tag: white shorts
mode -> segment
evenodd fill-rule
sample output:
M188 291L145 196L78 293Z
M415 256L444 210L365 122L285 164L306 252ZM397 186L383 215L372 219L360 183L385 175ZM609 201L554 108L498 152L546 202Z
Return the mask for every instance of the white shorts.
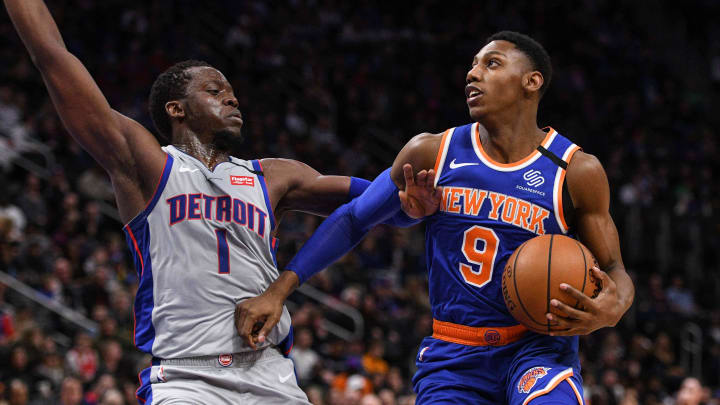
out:
M194 405L233 404L247 404L310 405L307 396L298 386L292 360L285 357L274 347L257 351L215 356L206 356L181 359L155 360L152 367L144 370L140 373L141 385L136 394L140 404L151 405L190 404Z

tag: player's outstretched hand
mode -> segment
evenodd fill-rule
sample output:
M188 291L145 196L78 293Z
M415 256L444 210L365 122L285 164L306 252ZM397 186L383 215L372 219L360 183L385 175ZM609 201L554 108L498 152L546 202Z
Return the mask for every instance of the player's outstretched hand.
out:
M564 330L550 333L554 336L562 336L585 335L601 328L615 326L624 313L617 291L616 284L605 272L594 266L591 271L601 281L602 289L596 298L592 299L573 287L563 283L560 288L578 300L579 304L577 309L556 299L552 299L550 305L568 315L564 316L548 313L546 318Z
M245 343L253 349L258 349L257 345L265 342L267 335L278 322L282 314L284 300L277 297L268 291L256 297L251 298L236 304L235 315L235 322L237 331Z
M436 212L439 207L442 193L442 189L434 187L435 173L433 169L420 171L416 176L413 176L412 166L407 163L403 166L403 170L405 181L405 190L398 191L403 211L410 217L416 219L431 215Z

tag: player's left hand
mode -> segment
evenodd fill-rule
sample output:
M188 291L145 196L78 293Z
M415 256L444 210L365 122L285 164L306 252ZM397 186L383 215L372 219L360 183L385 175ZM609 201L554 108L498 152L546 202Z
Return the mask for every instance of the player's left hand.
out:
M434 214L439 207L442 194L442 188L434 186L435 178L435 173L433 169L427 170L422 170L414 176L412 166L407 162L403 167L403 171L405 182L405 190L398 191L402 209L409 217L417 219Z
M235 323L237 331L244 342L251 348L256 350L259 344L264 343L268 334L281 318L284 300L275 296L267 291L256 297L248 299L236 304L235 315Z
M546 317L556 326L564 330L552 332L551 336L562 336L585 335L601 328L615 326L624 313L617 290L616 284L608 274L595 266L591 270L596 278L602 282L602 289L594 300L571 286L564 283L560 284L560 289L577 299L579 304L577 309L556 299L551 300L551 306L568 316L561 316L554 313L547 313Z

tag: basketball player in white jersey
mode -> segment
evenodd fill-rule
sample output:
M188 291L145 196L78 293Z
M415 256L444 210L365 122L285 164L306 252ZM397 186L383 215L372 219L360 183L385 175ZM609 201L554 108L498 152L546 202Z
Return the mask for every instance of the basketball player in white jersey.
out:
M112 109L83 64L67 50L56 25L43 0L4 0L10 17L45 82L53 102L66 128L110 175L126 236L140 279L134 310L134 344L153 356L153 365L140 373L141 386L136 394L140 403L151 404L308 404L307 398L297 384L291 360L286 357L292 342L289 314L285 308L276 327L263 331L263 341L246 345L234 330L235 304L263 292L278 275L274 255L276 225L286 211L297 210L324 215L363 191L369 182L341 176L323 176L303 163L286 159L241 160L230 156L230 150L241 138L242 117L231 86L222 73L203 62L188 61L177 64L159 76L151 89L150 108L155 127L170 145L163 147L145 127Z

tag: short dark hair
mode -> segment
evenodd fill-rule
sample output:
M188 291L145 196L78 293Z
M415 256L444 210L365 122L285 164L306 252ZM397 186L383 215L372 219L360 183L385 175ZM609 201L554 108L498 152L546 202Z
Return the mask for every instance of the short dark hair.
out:
M526 54L530 61L533 69L539 71L543 76L544 82L539 91L542 98L550 83L552 78L552 66L550 57L542 45L530 37L524 34L512 31L500 31L490 36L484 45L496 40L503 40L513 43L517 49Z
M165 109L165 105L168 101L175 100L185 97L187 86L192 77L187 70L193 67L213 67L206 62L197 60L186 60L175 64L160 74L152 85L149 97L149 111L155 127L158 132L158 136L161 141L170 142L172 139L172 129L170 118Z

